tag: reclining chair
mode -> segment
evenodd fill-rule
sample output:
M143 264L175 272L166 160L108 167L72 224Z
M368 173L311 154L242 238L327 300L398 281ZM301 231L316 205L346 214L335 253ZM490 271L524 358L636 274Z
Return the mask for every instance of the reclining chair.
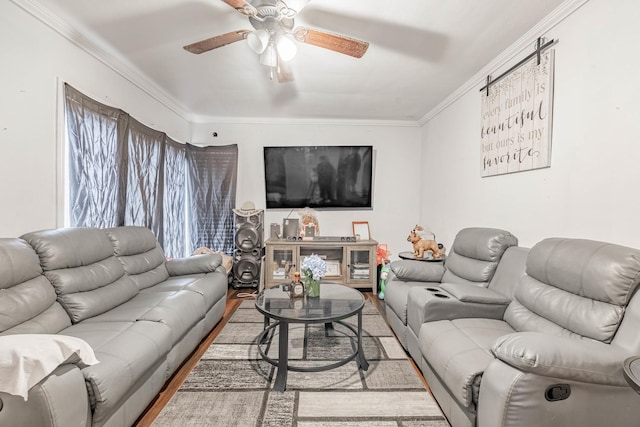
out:
M387 319L404 348L408 350L407 331L407 311L409 290L417 287L421 289L431 286L438 286L442 283L487 287L493 277L499 262L507 248L517 245L517 238L507 231L489 228L465 228L456 235L450 252L444 262L432 262L409 260L399 260L391 263L392 275L386 286L385 295L385 307Z
M612 244L585 240L552 238L541 241L530 250L526 262L526 272L515 289L514 298L502 316L463 317L456 319L427 321L420 326L418 342L422 357L418 363L434 395L453 427L505 427L570 426L593 427L606 425L635 426L640 424L640 399L624 379L623 366L625 359L640 352L640 297L636 292L640 278L640 251Z

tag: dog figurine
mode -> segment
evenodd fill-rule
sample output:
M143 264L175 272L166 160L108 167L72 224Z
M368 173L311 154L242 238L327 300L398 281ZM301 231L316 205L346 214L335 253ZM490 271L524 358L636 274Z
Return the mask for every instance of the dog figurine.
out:
M425 239L421 236L418 233L424 229L417 224L416 227L412 230L406 240L413 244L413 253L415 258L423 258L426 251L431 250L433 258L440 259L443 255L440 250L436 241L434 240L429 240Z

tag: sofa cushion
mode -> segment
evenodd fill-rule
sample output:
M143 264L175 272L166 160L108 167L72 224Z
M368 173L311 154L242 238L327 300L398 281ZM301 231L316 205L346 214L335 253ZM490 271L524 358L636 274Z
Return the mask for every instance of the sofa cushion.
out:
M447 261L447 271L443 276L443 282L474 285L478 284L482 286L486 287L491 279L498 263L464 257L452 250L448 256Z
M38 256L25 240L14 238L0 238L0 289L7 289L13 286L30 280L38 277L42 275L42 269L40 265Z
M477 227L462 229L456 236L450 252L445 262L446 271L442 279L443 282L466 284L474 284L486 287L493 276L499 261L504 253L509 247L518 245L517 238L507 231L498 229Z
M56 301L56 294L52 285L43 275L38 256L30 245L22 239L12 238L8 239L0 239L0 334L37 333L55 333L71 324L70 318Z
M16 325L0 333L0 335L21 334L28 334L32 333L41 334L53 334L58 332L71 325L71 320L66 312L58 302L55 302L44 311L29 319L16 324ZM14 320L22 318L26 312L22 310L17 310L16 316L10 315ZM17 305L13 307L19 307Z
M531 249L517 246L511 246L504 253L488 286L491 289L499 293L512 300L517 286L521 278L525 274L527 257L530 250Z
M627 304L634 292L640 281L640 250L608 243L579 239L552 238L543 240L532 248L527 261L527 274L540 282L550 284L573 294L599 301L620 306Z
M430 285L438 286L440 283L420 282L406 282L393 280L388 282L385 289L385 306L393 311L405 326L407 323L407 315L408 295L411 288L416 287L424 288ZM420 261L412 261L417 263Z
M615 334L624 315L627 302L637 287L640 279L640 251L612 244L587 240L554 238L543 240L532 248L527 259L527 275L522 278L515 294L515 299L505 313L505 320L517 331L543 332L563 336L578 335L609 343Z
M205 318L206 312L204 299L200 294L189 291L177 291L164 298L162 302L151 308L138 319L148 321L159 322L166 325L171 329L172 343L177 344L199 322Z
M471 411L475 411L479 390L481 377L485 369L494 358L491 348L497 339L514 331L506 322L492 319L473 319L444 320L424 323L420 328L419 337L419 346L424 358L459 403Z
M62 331L61 334L77 337L86 341L94 350L96 357L100 363L81 369L86 380L93 411L93 425L102 425L122 404L137 387L164 361L171 348L171 330L161 322L137 321L139 322L84 322L72 326Z
M162 323L170 329L172 345L177 343L184 336L200 321L204 318L206 313L204 300L200 294L188 291L173 291L171 292L141 292L129 301L102 314L85 320L89 323L120 322L143 320Z
M106 229L104 231L108 236L114 251L115 255L119 257L135 255L148 252L156 248L158 242L155 236L148 228L140 226L123 226Z
M464 257L489 262L498 262L507 248L518 245L517 238L507 231L493 228L475 227L462 229L456 236L452 248L456 253Z
M171 277L155 286L145 289L140 293L150 293L183 290L194 292L202 296L204 300L206 311L210 310L217 302L226 297L228 286L227 276L218 272L203 274L195 274L183 276L177 276Z
M163 281L169 276L165 264L166 258L154 234L148 229L144 227L134 226L124 226L104 230L110 241L114 252L122 264L126 273L127 273L141 290L155 285Z
M125 275L123 267L113 254L113 250L107 237L101 230L93 228L68 228L28 233L22 237L36 250L46 277L56 289L58 300L68 313L74 323L103 313L127 301L137 294L138 289L131 279Z

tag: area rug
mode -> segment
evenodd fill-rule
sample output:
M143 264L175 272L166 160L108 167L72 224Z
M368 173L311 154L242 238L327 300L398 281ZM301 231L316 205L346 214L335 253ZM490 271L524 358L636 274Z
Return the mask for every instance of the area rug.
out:
M286 392L271 391L277 369L261 359L257 349L256 337L263 329L263 317L255 308L253 301L243 301L177 392L152 424L158 427L170 426L313 427L449 427L436 403L426 389L391 331L373 303L368 299L363 312L363 349L370 366L367 371L361 372L354 361L335 369L321 372L289 372ZM353 352L351 334L346 327L337 324L333 330L326 331L323 325L291 325L289 333L290 343L289 349L290 363L300 366L315 366L328 364ZM277 331L271 345L265 344L263 348L269 356L277 358Z

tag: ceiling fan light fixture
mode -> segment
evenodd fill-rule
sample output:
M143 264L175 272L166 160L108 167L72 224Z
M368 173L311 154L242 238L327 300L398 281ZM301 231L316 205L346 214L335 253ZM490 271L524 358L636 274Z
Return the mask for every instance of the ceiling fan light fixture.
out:
M297 13L298 13L311 1L309 0L285 0L281 2L285 4L288 8L293 10Z
M277 52L280 58L284 61L288 61L294 58L297 52L297 47L295 43L289 38L283 35L277 37L276 46Z
M277 67L277 56L276 49L274 45L270 43L263 52L260 56L260 64L271 67Z
M270 38L271 37L269 31L265 29L261 29L250 33L247 36L247 43L252 50L257 54L262 54L266 49L269 44Z

